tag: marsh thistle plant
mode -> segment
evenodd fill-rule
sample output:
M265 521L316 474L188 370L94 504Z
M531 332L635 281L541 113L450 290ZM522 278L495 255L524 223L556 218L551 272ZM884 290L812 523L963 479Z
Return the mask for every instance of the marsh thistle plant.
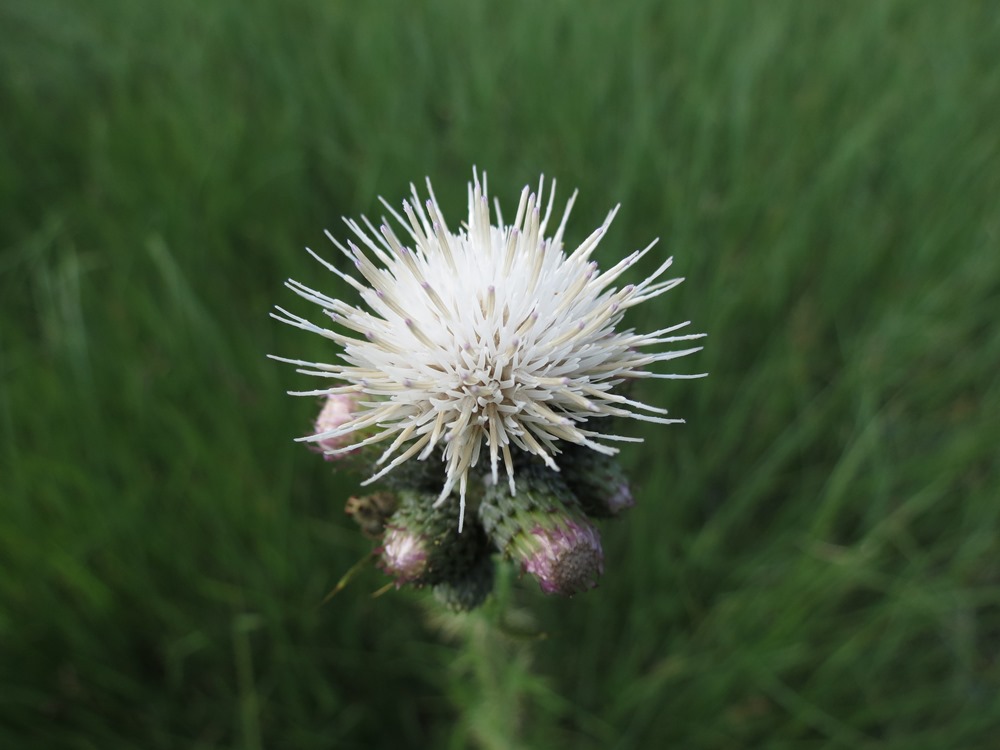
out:
M618 207L578 246L568 253L562 244L575 193L552 228L555 186L524 187L511 222L505 221L499 203L489 201L486 176L475 173L468 189L468 220L455 230L447 224L428 180L426 200L414 188L399 212L383 200L390 217L378 223L346 219L347 239L326 234L348 262L337 264L308 251L352 290L353 301L338 299L291 279L286 286L324 311L328 320L322 325L278 307L274 318L331 340L337 361L317 362L275 357L329 383L329 387L292 393L325 399L313 433L302 438L330 459L350 455L349 465L367 473L364 486L381 480L402 499L386 522L380 565L401 584L434 586L439 599L461 610L479 605L492 585L492 550L521 565L545 591L570 594L593 587L604 569L600 538L590 518L614 516L632 505L631 489L615 458L618 443L640 440L617 432L623 419L676 424L663 408L630 398L623 387L639 380L701 377L660 371L661 364L701 349L688 343L705 335L686 332L688 321L642 334L620 325L629 310L674 288L682 279L664 277L673 259L667 259L639 283L625 283L627 272L655 248L656 240L602 272L591 256L609 229Z

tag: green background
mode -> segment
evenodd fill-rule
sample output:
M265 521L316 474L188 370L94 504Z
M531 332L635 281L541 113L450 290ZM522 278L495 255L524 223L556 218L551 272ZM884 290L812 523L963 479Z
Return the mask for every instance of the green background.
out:
M1000 729L1000 379L1000 13L988 2L445 2L4 0L0 12L0 740L4 748L837 748L993 748ZM281 286L288 276L335 295L346 289L302 250L306 244L332 257L323 229L345 234L339 216L379 215L378 194L398 205L413 182L431 176L446 215L457 225L474 163L506 206L542 172L580 193L567 241L580 242L618 201L624 206L596 258L605 266L659 235L662 243L630 274L635 282L671 253L684 285L629 315L644 330L691 318L707 346L677 369L712 373L706 380L648 383L639 395L689 422L683 426L631 430L649 440L623 451L639 503L623 521L603 525L607 572L598 590L569 600L544 597L530 580L504 578L504 600L470 617L443 617L420 592L375 593L387 579L369 566L325 606L319 602L370 546L341 510L358 478L340 475L291 439L308 431L317 403L283 393L315 384L265 354L330 360L327 342L269 319L273 303L312 316L317 311Z

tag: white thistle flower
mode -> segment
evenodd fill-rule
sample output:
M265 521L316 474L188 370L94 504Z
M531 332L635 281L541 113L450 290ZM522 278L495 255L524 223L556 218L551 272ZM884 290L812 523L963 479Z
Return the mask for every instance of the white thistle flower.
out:
M563 251L563 232L576 195L572 196L554 233L546 237L554 201L554 180L542 214L543 177L536 192L524 187L513 222L505 225L497 202L493 226L485 172L481 183L476 172L469 188L469 221L454 233L447 227L428 179L429 200L423 202L412 185L412 200L403 202L403 215L381 201L403 230L402 239L384 218L380 226L344 219L360 244L328 237L359 270L367 286L310 251L321 263L359 293L363 306L334 299L291 279L286 285L304 298L320 305L338 328L327 329L278 307L277 320L327 337L343 349L338 365L274 357L302 368L299 372L340 381L341 385L292 395L355 394L356 410L349 422L302 439L321 443L357 433L360 439L328 452L342 453L383 441L391 442L376 463L382 467L362 484L372 483L406 460L428 458L437 446L443 447L445 478L438 505L458 487L463 518L468 477L486 447L494 483L501 461L514 493L513 448L538 456L555 471L562 440L610 455L619 451L606 442L642 440L593 430L595 418L617 416L667 424L684 421L665 417L667 411L612 392L623 380L635 378L686 378L702 376L653 373L647 367L698 351L701 347L648 353L641 349L700 338L705 334L677 334L689 321L644 334L615 330L627 310L675 287L682 279L658 280L672 263L670 258L643 282L616 287L614 282L656 245L656 240L602 273L590 258L619 207L569 255Z

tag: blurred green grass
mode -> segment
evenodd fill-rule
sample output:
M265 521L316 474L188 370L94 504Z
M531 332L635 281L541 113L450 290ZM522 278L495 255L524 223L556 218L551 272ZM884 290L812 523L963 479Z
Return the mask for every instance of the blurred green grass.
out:
M317 747L993 748L1000 723L1000 505L998 498L1000 315L1000 20L989 3L875 3L531 3L151 2L8 0L0 10L0 747L26 748ZM289 276L340 294L345 291L300 248L326 249L321 229L404 198L408 182L429 175L449 215L460 215L472 164L489 171L491 189L506 202L540 171L581 192L568 238L580 241L615 202L624 206L598 260L605 264L658 235L688 282L632 318L637 327L689 318L711 338L692 366L710 379L648 388L645 397L689 421L626 450L640 503L625 521L604 526L608 573L598 591L569 601L546 599L526 582L513 582L511 617L548 635L540 641L510 639L478 618L444 622L407 593L370 597L385 580L369 570L328 605L317 606L342 573L371 548L342 516L342 500L356 486L289 440L307 430L316 404L282 394L304 382L264 354L325 358L323 343L270 321L271 304L296 304L280 283Z

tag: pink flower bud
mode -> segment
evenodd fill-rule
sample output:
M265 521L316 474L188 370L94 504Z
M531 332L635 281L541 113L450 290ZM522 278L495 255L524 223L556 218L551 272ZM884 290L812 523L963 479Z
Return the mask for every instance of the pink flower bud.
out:
M508 486L487 483L478 515L485 530L504 557L520 565L521 569L535 577L544 592L550 594L572 595L594 588L603 572L603 552L598 531L588 519L559 474L538 466L523 466L516 477L516 494L511 495Z
M425 573L428 567L428 538L424 535L406 527L389 527L385 532L380 561L380 565L384 571L395 579L397 586L410 582L418 581Z
M523 560L523 569L534 576L545 593L552 594L573 595L596 587L598 578L603 574L603 552L599 535L596 529L585 521L581 523L571 519L566 519L557 525L536 526L530 533L531 541L523 546L531 551Z
M319 435L339 429L343 425L351 420L355 402L354 396L350 394L337 394L328 396L314 426L314 434ZM344 453L328 453L342 448L357 440L356 436L349 433L322 438L315 442L316 450L322 453L326 460L337 460L356 451L351 451Z
M610 515L614 516L627 509L632 508L635 504L628 482L623 479L605 500L605 504Z
M378 550L378 566L393 578L397 587L407 584L417 587L444 584L460 585L471 576L473 593L479 592L478 601L482 601L492 588L492 572L488 569L489 581L481 574L473 575L483 559L489 557L489 546L483 530L474 522L467 523L462 533L458 531L459 503L448 503L434 508L435 494L403 489L398 495L398 507L386 524L381 546ZM470 600L467 594L462 600Z

